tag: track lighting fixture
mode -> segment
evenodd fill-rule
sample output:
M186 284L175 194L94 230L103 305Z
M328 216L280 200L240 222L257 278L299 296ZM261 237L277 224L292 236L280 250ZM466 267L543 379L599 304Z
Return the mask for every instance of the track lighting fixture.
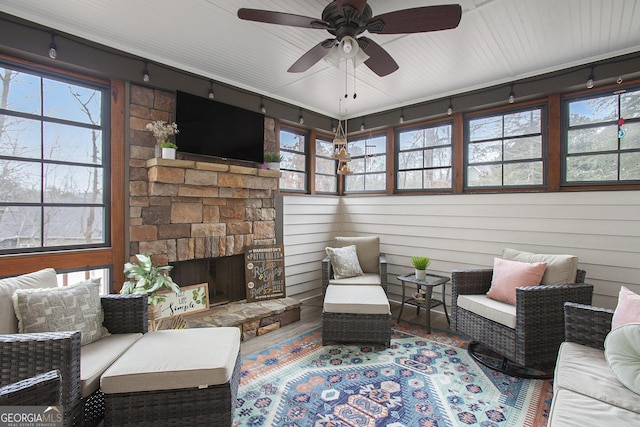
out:
M593 67L591 67L591 71L587 81L586 86L588 89L592 89L594 86Z
M54 39L55 35L53 32L51 35L51 42L49 46L48 54L50 58L55 60L57 57L57 47Z
M215 98L215 95L213 87L213 80L210 80L210 88L208 94L208 98L212 100Z
M149 82L150 78L149 72L147 67L147 63L145 61L145 67L143 73L143 81L145 82Z
M509 94L508 101L511 105L512 104L515 102L515 96L513 90L513 86L511 86L511 90Z
M300 110L299 117L299 124L304 124L304 119L301 108Z
M447 110L447 115L450 116L452 115L453 111L452 101L450 97L449 102L449 104Z

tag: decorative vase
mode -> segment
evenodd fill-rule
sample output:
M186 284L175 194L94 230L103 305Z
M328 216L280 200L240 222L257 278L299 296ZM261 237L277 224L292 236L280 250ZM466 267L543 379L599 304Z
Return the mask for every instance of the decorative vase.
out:
M278 162L266 162L267 169L272 170L280 170L280 163Z
M415 269L415 278L422 281L426 280L426 270L421 270Z
M162 148L162 158L165 159L175 159L176 157L176 149L172 148Z

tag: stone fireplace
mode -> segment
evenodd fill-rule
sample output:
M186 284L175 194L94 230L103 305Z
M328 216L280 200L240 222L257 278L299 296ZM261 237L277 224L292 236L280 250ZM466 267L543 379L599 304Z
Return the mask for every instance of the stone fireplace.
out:
M210 284L210 302L217 303L244 300L244 252L247 247L275 243L275 194L278 184L279 172L264 169L186 160L169 160L153 158L146 161L148 181L137 183L136 194L146 194L145 204L136 208L140 219L130 226L131 253L150 253L155 263L174 265L173 279L182 286L206 282Z
M221 277L230 268L237 269L245 249L249 246L275 243L275 199L279 178L279 172L248 166L244 163L219 159L167 160L156 158L155 150L156 142L152 134L144 127L153 120L171 121L175 114L175 93L132 84L130 88L129 119L129 254L146 253L151 255L154 263L161 265L173 264L172 276L180 274L176 281L182 286L206 282L218 282L210 288L211 300L215 302L217 296L221 302L244 298L244 286L240 296L236 290L221 289L221 283L238 282L240 273L244 283L244 270ZM265 151L276 151L275 120L265 117Z

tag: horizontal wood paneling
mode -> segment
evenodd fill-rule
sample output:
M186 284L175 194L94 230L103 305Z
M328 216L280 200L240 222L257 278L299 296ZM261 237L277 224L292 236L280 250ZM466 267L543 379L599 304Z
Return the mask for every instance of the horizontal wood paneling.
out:
M320 261L326 256L324 249L329 241L342 230L340 209L341 201L339 197L324 197L285 195L283 199L283 240L285 248L285 260L286 288L287 296L295 297L303 301L310 298L321 294L321 280Z
M297 272L307 261L309 271L317 271L317 275L306 276L306 280L317 280L318 294L320 283L319 260L324 256L323 248L336 235L380 235L382 252L387 253L391 300L399 300L401 291L396 276L412 271L410 257L414 255L429 256L432 260L429 270L437 274L450 275L451 270L489 267L505 247L542 253L564 253L579 256L579 267L587 270L587 282L595 285L594 304L611 308L615 307L620 286L624 285L640 294L640 191L612 191L608 192L535 193L364 197L345 197L337 202L332 198L306 196L285 198L285 246L288 240L296 243L287 251L293 261L292 270ZM305 227L301 212L312 213ZM318 225L333 225L318 231ZM332 202L334 211L328 209Z

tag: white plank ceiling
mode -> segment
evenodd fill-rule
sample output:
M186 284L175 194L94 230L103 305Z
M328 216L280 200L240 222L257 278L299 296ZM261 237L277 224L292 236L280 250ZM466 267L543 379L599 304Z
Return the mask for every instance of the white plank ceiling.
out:
M302 74L287 73L289 66L314 45L330 36L325 30L304 29L243 21L236 17L239 7L273 10L319 18L329 0L108 0L1 0L0 11L139 56L154 62L168 65L332 117L338 117L338 101L345 94L345 72L321 61ZM461 24L455 29L430 33L402 35L376 35L365 33L386 49L400 66L398 71L385 77L378 77L365 66L358 66L356 76L357 99L344 102L350 118L462 93L466 91L503 83L640 50L640 0L459 0L463 10ZM449 3L436 0L369 0L374 16L400 9ZM348 79L348 91L353 94L353 76Z

